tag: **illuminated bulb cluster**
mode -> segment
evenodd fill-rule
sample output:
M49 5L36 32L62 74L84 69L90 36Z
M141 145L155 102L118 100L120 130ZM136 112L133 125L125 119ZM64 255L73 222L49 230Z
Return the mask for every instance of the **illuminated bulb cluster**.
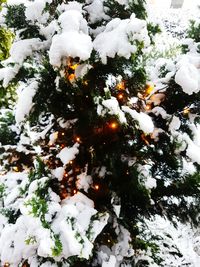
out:
M125 83L126 82L122 81L116 85L116 89L119 90L125 90Z
M79 64L74 62L73 58L69 57L67 61L67 66L65 70L65 75L69 82L72 83L74 82L76 78L75 71L79 65Z

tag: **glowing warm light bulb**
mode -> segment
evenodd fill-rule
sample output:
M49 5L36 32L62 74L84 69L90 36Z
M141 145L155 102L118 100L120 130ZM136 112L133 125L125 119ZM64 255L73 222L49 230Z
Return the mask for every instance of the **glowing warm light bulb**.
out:
M95 184L97 185L94 186L95 190L99 190L99 185Z
M146 95L152 94L151 93L154 89L154 85L150 84L147 84L145 94L146 92Z
M63 132L60 134L63 136L66 134Z
M76 137L76 141L79 142L81 141L80 137Z
M73 164L73 161L72 160L68 163Z
M118 97L118 99L123 99L123 94L119 94Z
M190 108L186 107L183 111L184 116L185 115L188 115L190 112Z
M73 64L75 65L71 65L70 68L70 69L75 70L77 69L75 68L77 68L79 64Z
M71 82L73 82L75 79L75 74L71 74L68 76L68 80Z
M64 177L68 177L68 173L66 173L65 172Z
M152 109L152 108L151 104L147 104L145 107L145 108L147 111Z
M75 188L73 191L73 194L76 194L77 192L77 190Z
M117 129L118 125L116 122L112 122L110 125L110 128L114 130Z
M7 261L4 265L4 267L9 267L10 265Z
M122 81L116 85L116 89L121 90L125 90L125 83L126 82Z
M19 168L16 166L14 166L13 169L15 172L19 172Z

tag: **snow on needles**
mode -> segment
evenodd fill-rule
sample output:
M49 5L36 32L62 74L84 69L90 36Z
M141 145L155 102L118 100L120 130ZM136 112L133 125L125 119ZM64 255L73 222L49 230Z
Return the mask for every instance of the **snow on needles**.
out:
M143 132L147 134L152 133L154 129L154 125L152 120L150 116L142 112L139 113L135 110L133 110L126 106L123 106L122 109L125 112L131 115L131 117L137 121L138 121L139 127Z
M150 44L150 40L148 34L146 26L146 22L135 17L135 14L132 14L130 18L123 20L116 18L110 21L106 26L105 30L96 37L94 41L94 49L98 52L103 63L106 64L107 60L107 56L113 58L117 55L122 56L128 59L131 55L137 51L137 46L135 42L136 40L140 42L145 46L147 46Z
M88 34L87 23L83 16L79 11L75 10L67 10L60 16L58 20L61 26L62 30L61 34L55 35L52 40L52 44L49 52L50 62L53 66L60 67L63 59L67 57L78 57L82 60L87 60L90 56L93 47L91 38Z
M29 113L31 109L33 106L33 98L38 88L38 82L35 81L31 83L31 84L24 88L22 87L18 89L18 99L16 107L15 116L15 117L17 124L20 124L25 118Z
M76 154L80 153L79 152L78 148L79 146L78 142L77 144L76 142L73 147L70 148L68 147L63 148L58 155L58 156L61 160L64 163L62 164L67 164L75 158Z
M93 48L97 51L103 63L106 64L108 57L114 58L116 55L128 58L137 51L136 41L139 41L145 47L149 45L150 41L145 21L136 18L134 13L129 19L122 20L118 18L111 20L106 26L104 31L98 34L93 42L88 33L88 28L87 23L80 11L76 10L68 10L61 14L58 20L62 29L61 33L54 36L53 38L51 47L49 52L50 62L53 66L60 67L63 59L70 56L73 57L78 57L82 60L87 60L90 56ZM93 17L90 19L96 21L95 13ZM90 6L86 7L90 10Z

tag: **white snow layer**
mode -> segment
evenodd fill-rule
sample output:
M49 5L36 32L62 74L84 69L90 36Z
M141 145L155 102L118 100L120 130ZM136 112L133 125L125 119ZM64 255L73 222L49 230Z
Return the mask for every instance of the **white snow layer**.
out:
M154 130L154 125L152 120L150 116L142 112L138 113L136 110L132 110L132 109L126 106L123 106L122 109L125 112L131 115L132 118L138 122L139 126L139 127L144 133L148 134L153 132Z
M72 146L74 147L69 148L71 147L66 147L62 149L58 155L58 156L65 165L69 163L71 161L75 159L76 154L80 153L79 152L78 147L80 146L78 145L80 144L76 143Z
M49 52L50 62L53 66L60 67L63 59L70 57L78 57L82 60L87 60L90 56L93 47L91 38L88 34L87 23L83 16L79 11L75 10L67 10L60 16L58 20L60 23L62 30L61 34L58 34L53 37L51 46Z
M45 228L39 217L34 215L30 201L34 199L41 201L35 193L38 188L43 188L49 177L44 177L38 180L34 180L29 187L28 192L28 196L24 199L20 193L20 189L24 189L28 181L28 177L27 173L9 173L5 175L1 175L1 180L6 185L4 201L8 207L18 209L19 207L22 214L13 224L7 222L6 218L1 216L0 233L0 252L2 265L9 261L11 267L18 266L26 258L30 264L33 260L32 257L36 254L42 257L54 257L53 250L56 246L55 241L55 235L59 235L60 241L62 245L62 250L60 255L55 258L59 261L63 258L67 258L71 256L78 256L88 259L92 252L94 240L107 223L108 217L108 213L101 214L94 210L94 202L81 193L78 193L71 197L60 202L60 197L48 189L49 199L46 203L48 208L44 219L50 224L50 229ZM94 220L91 216L96 215ZM41 266L39 264L30 266Z
M32 55L33 51L37 51L41 47L41 43L40 39L36 38L31 38L33 39L27 39L18 41L13 44L11 48L10 53L12 60L16 63L22 64L23 62L27 57Z
M200 72L195 66L190 63L183 62L185 63L180 67L175 76L175 82L181 86L183 90L186 94L190 95L194 93L198 93L200 89Z
M32 101L35 94L38 88L38 82L35 81L31 83L31 84L24 88L19 88L18 93L18 99L16 107L15 114L16 123L19 124L22 122L29 113L33 106L33 102Z
M122 56L128 59L131 55L137 51L137 46L135 42L136 40L144 43L144 46L148 46L150 44L150 40L148 34L145 21L136 18L133 13L129 19L122 20L118 18L116 18L110 21L106 26L105 30L97 35L94 41L94 49L98 52L103 63L106 64L107 60L107 56L113 58L117 55Z
M137 51L136 40L143 43L145 47L150 44L150 40L148 34L145 21L137 19L133 13L130 19L122 20L118 18L112 20L106 25L105 30L97 35L93 43L91 38L88 34L88 30L87 23L80 11L76 10L68 10L61 14L58 20L62 29L61 33L54 36L52 42L51 47L49 52L50 62L53 66L60 67L63 59L67 57L78 57L82 60L86 60L90 57L93 47L98 52L102 62L106 64L107 61L107 57L115 57L115 55L124 56L122 57L128 58ZM98 1L91 3L101 9L102 3ZM94 22L97 18L95 12L91 18ZM92 7L87 5L86 9L90 9Z

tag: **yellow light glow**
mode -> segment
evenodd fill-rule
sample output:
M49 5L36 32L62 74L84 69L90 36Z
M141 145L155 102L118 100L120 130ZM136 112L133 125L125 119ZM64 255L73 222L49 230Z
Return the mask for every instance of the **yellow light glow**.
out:
M75 65L72 65L71 64L70 69L75 70L76 70L76 68L80 65L78 64L73 64Z
M147 95L151 94L154 89L154 85L150 84L147 84L145 92L146 96Z
M95 184L97 185L94 186L95 190L99 190L99 185Z
M145 108L147 111L152 109L152 108L151 104L147 104L145 107Z
M68 80L71 82L73 82L75 79L75 74L71 74L68 76Z
M76 142L80 142L81 141L80 137L76 137Z
M117 129L118 125L116 122L112 122L110 125L110 128L114 130Z
M185 115L188 115L190 112L190 108L186 107L183 111L184 116Z
M13 169L15 172L19 172L19 168L16 166L14 166Z
M118 97L119 99L123 99L123 94L119 94Z
M125 83L126 82L122 81L116 85L116 89L121 90L125 90Z

